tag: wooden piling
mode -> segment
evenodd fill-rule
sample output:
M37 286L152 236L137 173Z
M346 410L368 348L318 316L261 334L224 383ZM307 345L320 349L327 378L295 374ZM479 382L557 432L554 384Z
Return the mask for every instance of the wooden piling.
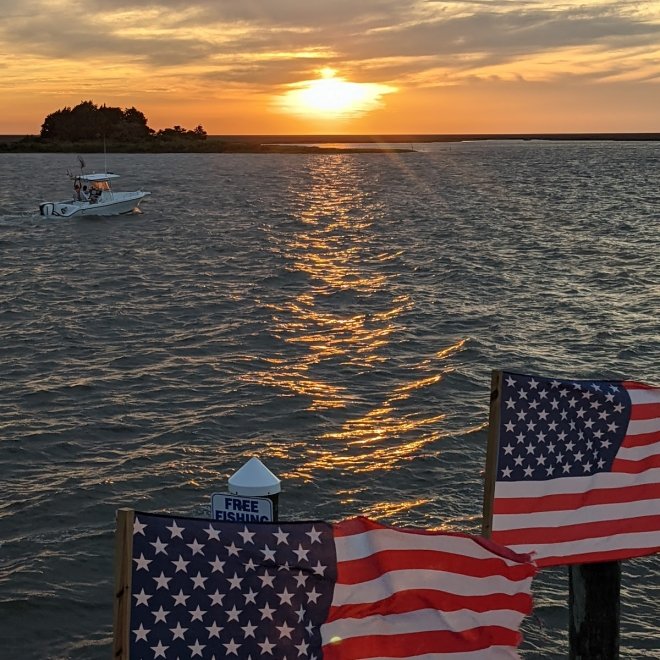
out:
M132 584L132 561L134 511L130 509L118 509L116 520L114 571L115 579L115 591L113 613L113 660L129 660L131 590Z
M493 370L491 376L491 386L489 420L485 477L482 523L482 536L490 538L492 530L492 512L496 478L499 438L500 414L500 405L502 386L502 370Z
M620 592L621 570L619 561L586 564L569 565L569 660L619 660Z

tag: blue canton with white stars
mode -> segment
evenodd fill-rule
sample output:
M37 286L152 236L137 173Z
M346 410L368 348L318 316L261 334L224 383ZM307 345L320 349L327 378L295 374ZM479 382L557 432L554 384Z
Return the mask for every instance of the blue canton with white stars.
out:
M619 383L606 381L567 381L506 373L502 374L497 480L502 482L513 481L542 481L556 478L585 476L610 471L615 457L625 436L631 409L630 395Z
M326 523L228 523L205 520L138 513L134 515L130 633L131 658L135 660L239 658L243 660L271 658L316 660L322 658L319 626L326 620L336 579L336 558L331 526Z

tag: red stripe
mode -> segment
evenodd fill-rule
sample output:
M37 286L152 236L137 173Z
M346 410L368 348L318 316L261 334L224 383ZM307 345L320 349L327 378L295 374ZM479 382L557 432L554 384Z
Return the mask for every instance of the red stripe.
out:
M632 405L630 420L645 420L649 419L660 418L660 402L656 403L642 403Z
M612 472L631 474L639 474L651 469L660 467L660 454L657 454L635 461L616 458L615 459L612 465Z
M400 614L411 612L421 609L435 609L446 612L451 612L466 609L479 613L497 610L514 610L524 614L530 614L532 607L532 599L530 594L522 593L511 595L496 593L480 596L469 595L463 596L438 590L419 590L400 591L389 597L373 603L352 604L331 607L327 618L328 622L334 621L345 618L362 618L375 615Z
M495 499L493 503L493 514L537 513L536 512L571 510L587 506L602 504L624 503L645 500L660 499L660 483L654 483L616 488L596 489L580 494L570 494L550 495L536 498L532 496L522 496L518 498L503 498Z
M654 554L660 552L660 546L649 548L636 548L597 552L568 555L538 557L536 561L539 567L560 565L612 561L637 557L642 557Z
M466 539L482 547L494 555L513 561L521 563L527 563L531 561L528 555L516 553L510 549L493 542L489 539L479 536L473 536L465 533L440 531L432 531L413 528L399 528L386 526L364 517L355 517L332 525L334 538L346 537L378 530L388 530L429 537L454 537Z
M646 390L653 390L660 389L658 387L639 382L635 381L622 381L621 384L628 390L633 390L637 389Z
M635 518L619 519L561 526L525 528L510 530L492 531L492 538L498 542L507 545L529 544L538 543L543 544L549 541L553 543L600 538L628 533L653 532L660 530L660 515L650 515Z
M475 543L481 546L493 554L515 562L524 563L530 563L532 560L530 555L517 553L507 547L502 546L489 539L480 536L474 537L473 535L472 539Z
M632 435L626 435L622 443L622 447L628 447L626 448L652 445L656 443L660 443L660 431L655 431L647 433Z
M440 536L453 536L467 538L471 538L467 534L455 532L433 532L426 530L411 528L399 527L395 528L386 526L364 517L357 517L345 520L333 525L334 533L334 537L342 537L354 535L376 530L387 529L392 529L398 532L402 532L427 536L439 535Z
M528 564L518 564L510 566L500 559L479 559L431 550L385 550L361 559L339 562L337 569L337 582L341 584L356 584L378 578L389 571L404 570L431 570L442 571L479 578L498 574L515 581L522 580L535 574L533 567Z
M434 531L423 529L408 527L393 527L382 524L365 517L358 516L350 519L344 520L333 525L333 535L336 537L345 537L365 533L370 531L387 530L392 530L401 533L424 536L455 537L467 539L473 541L482 540L481 537L475 537L466 533L445 531Z
M448 631L428 631L417 633L394 635L379 635L351 638L324 645L322 649L324 660L364 660L377 657L387 657L404 658L420 654L436 654L439 658L445 653L466 653L496 646L505 646L516 647L521 639L521 634L499 626L490 626L471 629L459 633Z

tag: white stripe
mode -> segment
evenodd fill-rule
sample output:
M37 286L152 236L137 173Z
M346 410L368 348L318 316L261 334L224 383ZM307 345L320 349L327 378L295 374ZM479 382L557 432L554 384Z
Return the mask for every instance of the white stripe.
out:
M518 552L533 553L533 559L544 557L556 556L569 558L572 556L581 554L619 550L631 550L660 549L660 531L653 531L618 535L552 544L523 544L510 546Z
M633 436L641 434L648 434L660 431L660 418L650 418L652 419L634 420L630 421L626 432L626 436Z
M513 514L493 514L493 529L497 532L515 529L528 529L548 527L562 527L567 525L616 520L621 521L660 513L660 499L644 500L620 504L598 504L562 511L532 512Z
M515 566L521 563L503 557L489 550L472 539L458 536L425 534L417 534L391 529L378 529L366 532L343 537L335 537L335 543L338 562L349 561L368 557L377 552L388 550L429 550L452 554L479 559L501 559L508 566Z
M631 461L639 461L652 456L660 454L660 441L652 444L643 446L629 448L623 447L618 451L616 458Z
M648 404L655 404L660 403L660 388L652 389L626 389L633 405Z
M495 498L510 498L517 499L523 497L541 497L551 495L558 495L584 493L596 488L607 488L618 489L628 486L660 483L660 468L653 468L638 474L608 473L601 473L594 475L582 477L563 477L540 482L512 482L505 482L497 481L495 487Z
M431 570L410 569L406 570L390 571L377 578L357 584L346 585L338 583L335 586L332 606L352 605L363 603L373 603L389 597L398 592L413 590L424 590L443 591L462 596L484 596L496 593L511 595L528 590L531 578L515 581L496 575L479 578L470 577L450 572Z
M524 615L512 610L498 610L478 613L467 609L447 612L431 609L425 609L401 614L377 615L360 618L348 618L330 622L320 626L322 644L327 644L333 639L348 639L367 636L393 636L434 631L448 631L459 632L487 626L498 626L513 630L518 630Z
M493 646L488 648L467 652L454 653L444 652L440 655L437 653L433 653L417 655L407 655L405 660L440 660L474 660L520 660L519 654L512 647ZM380 656L376 657L370 657L369 660L403 660L399 657L386 656Z

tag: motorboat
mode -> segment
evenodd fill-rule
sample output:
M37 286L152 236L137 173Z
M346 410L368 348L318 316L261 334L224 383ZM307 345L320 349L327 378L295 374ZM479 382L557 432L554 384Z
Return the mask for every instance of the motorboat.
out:
M71 199L55 202L44 202L39 205L41 215L48 217L60 217L64 218L84 216L111 216L123 214L140 212L139 205L144 198L150 195L150 192L140 191L123 192L113 191L111 182L117 179L119 175L111 172L95 173L83 173L81 160L81 174L72 175L69 170L68 175L73 182L73 195Z

